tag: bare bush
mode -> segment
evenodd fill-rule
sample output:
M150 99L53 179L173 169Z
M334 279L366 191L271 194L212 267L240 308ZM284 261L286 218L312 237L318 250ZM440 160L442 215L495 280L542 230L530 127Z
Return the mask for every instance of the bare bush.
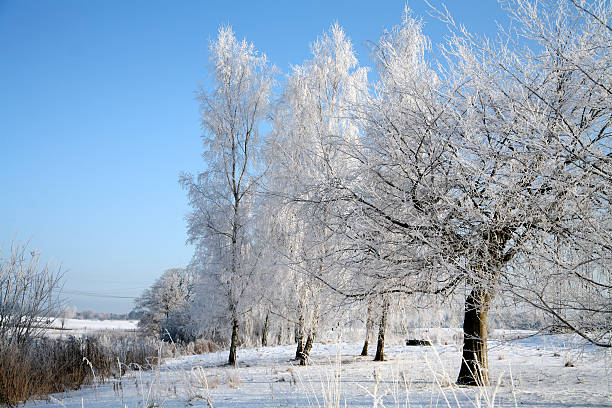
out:
M7 343L23 343L28 341L50 325L53 312L59 309L60 303L59 292L62 279L62 273L60 268L54 269L47 264L43 266L40 262L40 253L34 250L29 250L27 245L13 242L11 246L8 256L3 258L0 247L0 341Z

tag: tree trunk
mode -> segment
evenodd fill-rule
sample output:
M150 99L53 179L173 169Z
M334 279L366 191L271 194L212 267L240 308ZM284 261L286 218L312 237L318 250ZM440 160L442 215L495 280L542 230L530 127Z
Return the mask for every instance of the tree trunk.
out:
M235 366L236 364L236 354L238 339L239 324L237 318L233 319L231 340L228 364L231 365Z
M262 346L265 347L267 346L267 342L269 326L269 322L270 312L268 311L266 315L266 316L262 332Z
M230 288L228 297L230 302L229 308L232 319L232 331L228 364L235 366L236 364L236 351L237 347L239 326L236 307L237 303L234 298L234 293L233 280L237 278L238 270L238 234L239 212L239 205L240 201L238 189L236 189L235 168L235 146L232 142L233 166L232 176L233 182L234 212L232 226L232 232L231 239L232 243L231 252L232 256L231 271Z
M362 349L361 356L367 356L368 354L369 340L371 335L372 323L372 303L371 299L368 303L367 312L366 328L366 332L364 344Z
M304 347L303 341L304 333L304 316L301 312L298 321L296 325L295 332L297 345L295 359L298 360L301 358Z
M307 365L309 357L312 347L316 333L315 329L314 328L310 330L309 330L304 349L301 355L300 360L300 365L304 366Z
M381 320L380 320L378 337L376 354L374 361L384 361L384 350L385 334L387 322L387 317L389 306L389 302L386 297L383 302L382 313Z
M300 365L307 365L310 354L314 341L318 327L320 308L317 304L315 311L310 329L309 329L305 345L300 357Z
M488 365L487 340L487 315L490 307L491 295L487 290L479 288L474 288L466 299L465 306L465 313L463 329L464 335L464 340L462 362L458 378L457 383L461 385L478 386L488 386L490 383Z

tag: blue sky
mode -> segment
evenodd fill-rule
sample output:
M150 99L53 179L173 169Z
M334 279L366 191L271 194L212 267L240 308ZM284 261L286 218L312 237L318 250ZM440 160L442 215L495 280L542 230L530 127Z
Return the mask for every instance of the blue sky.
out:
M186 197L177 182L180 171L196 172L202 168L198 106L193 93L207 78L208 41L215 37L219 24L230 24L239 38L246 37L284 73L309 56L309 44L335 21L344 27L364 65L368 63L366 41L376 41L382 30L400 22L405 1L227 1L11 0L0 0L0 213L0 241L6 253L10 240L27 241L47 259L65 269L65 296L69 304L98 311L127 312L133 307L132 300L167 268L187 265L193 251L186 243L184 216L188 210ZM447 1L448 9L474 32L491 35L503 13L494 0L470 1ZM427 15L428 6L422 1L410 1L408 6L425 20L425 32L435 44L443 40L445 26Z

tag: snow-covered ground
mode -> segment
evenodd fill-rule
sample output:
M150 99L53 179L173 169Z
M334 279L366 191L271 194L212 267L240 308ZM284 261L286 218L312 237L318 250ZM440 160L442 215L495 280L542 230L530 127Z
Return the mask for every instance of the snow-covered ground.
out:
M56 318L51 325L52 329L48 331L48 335L52 336L69 335L80 335L91 334L102 331L136 331L138 320L96 320L74 319L66 319Z
M171 407L194 406L231 407L294 407L299 406L374 407L612 407L612 355L609 351L585 345L571 335L536 336L516 340L526 332L496 332L490 343L490 362L493 386L486 388L457 387L453 384L459 367L460 351L457 345L444 339L450 336L437 336L443 341L433 347L410 347L392 344L387 347L388 362L374 363L371 357L358 357L362 346L354 344L315 344L312 353L313 365L299 368L292 360L295 346L282 346L239 350L239 368L223 366L227 352L188 356L169 360L151 372L132 372L120 379L111 379L102 384L76 391L51 396L48 402L29 402L27 406L102 407Z

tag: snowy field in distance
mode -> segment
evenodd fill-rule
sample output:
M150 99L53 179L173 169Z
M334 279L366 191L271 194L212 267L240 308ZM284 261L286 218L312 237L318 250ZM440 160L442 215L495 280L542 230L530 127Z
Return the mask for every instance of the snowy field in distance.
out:
M62 328L62 318L57 318L51 323L52 330L48 330L48 335L52 336L65 335L77 335L92 334L101 331L133 331L137 330L138 320L97 320L75 319L65 319L63 329Z
M359 357L361 346L356 344L315 344L312 351L313 365L300 368L291 360L296 350L293 345L239 350L240 366L236 369L222 365L228 356L226 352L189 356L167 360L164 364L148 372L131 372L122 379L108 379L105 383L75 391L51 396L48 401L30 402L25 406L104 407L175 407L192 406L227 407L345 407L606 407L612 407L612 356L610 351L586 345L574 348L581 341L570 335L535 336L516 340L523 332L496 331L490 343L490 362L493 386L483 389L459 387L453 384L459 367L460 351L456 344L445 341L432 347L409 347L397 344L387 346L388 362L374 363L371 356Z

